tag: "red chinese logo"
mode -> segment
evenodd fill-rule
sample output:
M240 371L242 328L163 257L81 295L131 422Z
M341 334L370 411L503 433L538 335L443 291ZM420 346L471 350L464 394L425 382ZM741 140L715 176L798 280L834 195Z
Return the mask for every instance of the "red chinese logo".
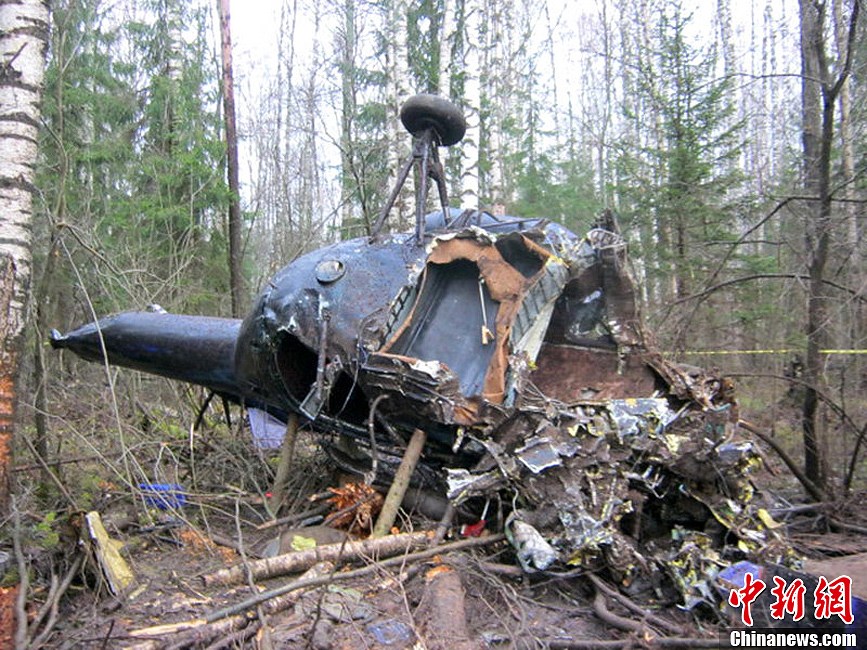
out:
M732 589L729 594L728 603L733 607L742 606L741 616L743 624L747 626L752 626L753 622L751 611L751 605L765 588L766 584L760 579L754 579L751 573L746 573L744 577L744 586L740 589Z
M824 577L819 577L814 593L814 617L818 620L827 619L837 616L844 624L851 625L854 621L851 596L852 582L851 577L843 575L830 581ZM769 590L774 599L770 606L770 615L772 619L781 620L788 614L792 621L799 621L805 617L805 605L806 587L802 579L798 578L788 584L783 578L773 576L774 586ZM750 606L766 588L765 582L748 572L744 576L744 584L742 588L729 590L728 603L733 607L741 607L741 621L746 626L754 625Z
M820 577L814 593L815 616L818 620L838 616L845 624L852 624L854 620L851 601L851 577L843 575L829 582L825 577Z
M775 599L770 608L770 614L773 619L782 620L787 612L791 615L793 621L800 621L804 616L804 605L806 588L801 578L795 579L787 588L786 581L774 575L773 579L775 586L770 590Z

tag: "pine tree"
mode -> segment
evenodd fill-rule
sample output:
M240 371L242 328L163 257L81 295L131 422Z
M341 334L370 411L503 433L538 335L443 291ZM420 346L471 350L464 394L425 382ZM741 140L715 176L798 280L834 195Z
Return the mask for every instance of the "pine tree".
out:
M716 78L716 52L702 49L690 40L688 33L692 20L677 0L662 3L653 8L653 32L646 35L647 42L634 67L639 71L635 81L637 94L626 114L628 119L636 121L639 132L655 134L643 144L628 143L621 158L620 201L627 223L646 233L642 255L655 248L655 268L649 269L649 274L671 278L670 293L654 299L683 298L699 284L712 256L704 245L732 238L735 224L727 205L738 189L742 177L731 163L741 152L740 122L732 122L734 106L730 100L732 81L729 77Z

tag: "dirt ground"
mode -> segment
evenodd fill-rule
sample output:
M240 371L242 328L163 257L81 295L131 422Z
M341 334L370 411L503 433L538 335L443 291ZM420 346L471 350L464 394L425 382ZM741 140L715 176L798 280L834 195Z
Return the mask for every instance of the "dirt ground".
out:
M461 537L457 533L443 541L442 554L385 568L364 560L339 566L325 584L292 592L275 612L266 603L241 610L233 619L219 618L220 610L298 579L298 574L227 586L205 587L203 576L242 562L241 554L224 544L237 545L240 536L246 549L260 549L280 528L257 530L249 516L260 507L249 502L240 508L241 516L209 516L207 529L182 521L189 504L177 512L154 512L155 524L143 529L117 527L110 515L105 516L112 535L126 544L123 553L135 575L135 581L120 598L113 596L91 560L79 571L60 607L53 631L43 648L303 648L330 649L389 648L393 649L627 647L656 637L693 639L691 647L717 647L719 631L727 629L726 621L703 612L683 612L674 602L660 603L644 594L615 597L616 586L585 572L523 574L510 547L504 540L449 554L448 547ZM852 529L836 532L826 530L821 512L811 511L781 518L791 530L790 538L797 551L812 559L807 568L818 574L849 572L858 594L867 587L867 536L855 530L867 524L867 513L852 503L844 514ZM436 522L404 518L404 528L434 528ZM346 570L373 567L366 576L343 580ZM187 629L156 628L187 621ZM32 602L27 612L32 618L39 603Z
M320 570L317 583L252 606L241 605L255 595L296 584L303 572L223 586L205 586L204 575L245 562L238 549L251 561L282 529L262 526L272 520L262 503L277 459L257 451L236 431L198 434L193 447L185 431L175 432L169 424L181 419L173 412L122 412L123 419L137 425L124 432L124 447L117 447L117 438L99 432L111 430L97 399L81 398L67 401L82 413L65 414L64 458L74 460L56 470L77 508L63 498L50 514L38 508L40 495L31 491L21 511L23 557L29 562L29 599L25 606L32 647L52 650L86 648L211 648L420 649L664 647L719 647L719 633L730 628L731 620L713 609L682 611L674 599L661 599L653 589L619 589L605 573L560 567L559 572L524 573L496 525L482 535L475 548L451 549L467 540L456 523L440 546L424 558L396 559L389 567L363 559ZM805 506L802 492L773 455L766 456L772 471L763 471L754 478L776 510L770 510L796 551L814 562L806 567L817 574L850 574L856 595L867 589L867 493L855 494L844 502ZM323 525L302 515L320 506L309 498L339 484L341 479L313 441L300 449L281 516ZM112 594L94 555L80 542L82 512L99 511L111 538L123 544L121 553L135 574L134 582L120 595ZM129 457L150 474L190 487L185 504L174 511L148 507L135 487L118 480ZM397 522L401 532L436 529L437 520L403 513ZM40 473L21 458L18 479L22 486L36 485ZM15 606L16 592L6 583L0 589L4 612ZM14 647L8 619L2 619L7 647ZM95 446L101 454L93 463L85 459ZM220 611L235 606L239 610L225 617ZM14 563L17 553L3 542Z

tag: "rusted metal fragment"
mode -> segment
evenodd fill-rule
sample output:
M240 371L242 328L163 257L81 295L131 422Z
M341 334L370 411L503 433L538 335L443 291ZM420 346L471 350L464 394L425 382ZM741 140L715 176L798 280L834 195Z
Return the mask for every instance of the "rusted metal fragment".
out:
M651 396L661 385L657 377L639 355L633 354L622 357L616 349L586 348L570 345L558 345L547 343L542 346L531 379L541 392L550 397L566 403L571 403L631 397Z

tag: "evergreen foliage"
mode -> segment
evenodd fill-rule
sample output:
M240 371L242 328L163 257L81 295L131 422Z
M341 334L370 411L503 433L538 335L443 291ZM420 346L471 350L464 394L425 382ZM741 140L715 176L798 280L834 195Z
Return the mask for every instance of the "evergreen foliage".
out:
M54 30L47 77L42 156L38 182L45 198L43 206L52 222L62 221L78 230L81 242L102 254L83 266L96 275L89 291L97 309L114 310L123 305L159 302L168 308L225 310L223 295L227 285L224 258L223 212L228 197L221 172L225 150L220 137L216 68L208 43L206 9L181 2L151 2L142 7L140 16L127 17L100 0L69 0L56 3L53 13Z

